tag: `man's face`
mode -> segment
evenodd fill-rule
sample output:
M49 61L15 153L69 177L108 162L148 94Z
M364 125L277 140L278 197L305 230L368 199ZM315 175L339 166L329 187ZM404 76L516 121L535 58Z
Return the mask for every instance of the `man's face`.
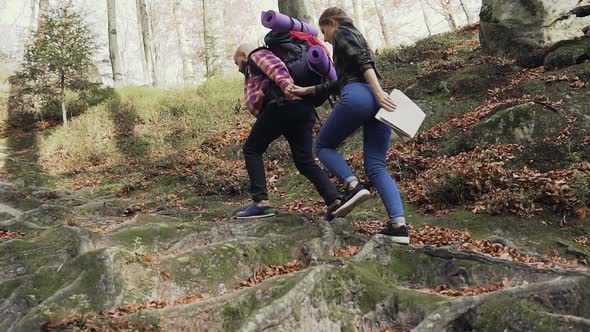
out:
M234 58L234 62L240 72L245 75L247 62L247 54L245 54L245 52L238 50L235 55Z

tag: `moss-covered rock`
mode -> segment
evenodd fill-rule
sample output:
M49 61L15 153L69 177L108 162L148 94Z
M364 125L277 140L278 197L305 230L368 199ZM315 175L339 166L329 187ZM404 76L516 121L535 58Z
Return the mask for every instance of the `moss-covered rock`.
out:
M47 269L56 269L65 262L78 255L80 246L80 240L78 232L71 228L67 227L56 227L44 231L40 231L30 234L23 238L14 239L7 242L0 242L0 282L8 280L16 277L28 275L33 275Z
M567 119L557 112L542 105L534 103L527 103L496 112L482 121L474 127L470 136L470 140L476 145L499 144L524 144L539 141L545 138L556 137L567 127Z
M588 37L562 42L555 45L545 58L544 63L545 67L551 70L562 68L578 64L590 59L590 38Z
M449 79L448 84L449 89L453 94L462 96L467 95L485 95L488 90L506 83L509 74L515 71L515 68L511 64L491 63L484 63L457 72Z
M545 138L556 138L568 127L568 121L562 114L543 105L532 102L495 111L467 132L465 132L460 128L449 131L438 144L439 148L438 153L453 155L460 152L469 151L478 146L484 146L492 144L543 144Z

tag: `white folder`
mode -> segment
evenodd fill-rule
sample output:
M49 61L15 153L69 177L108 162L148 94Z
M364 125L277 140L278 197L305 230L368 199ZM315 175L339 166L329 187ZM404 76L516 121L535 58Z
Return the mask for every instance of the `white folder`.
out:
M399 90L396 89L391 92L390 96L397 107L394 112L389 112L383 109L379 110L375 117L378 120L384 123L393 129L399 136L413 138L417 133L426 116L426 115L414 102Z

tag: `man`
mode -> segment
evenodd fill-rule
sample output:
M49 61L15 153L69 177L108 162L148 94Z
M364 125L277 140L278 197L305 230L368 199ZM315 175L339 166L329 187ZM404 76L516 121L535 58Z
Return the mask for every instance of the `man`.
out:
M331 219L331 214L337 210L341 202L341 195L324 171L316 164L312 152L313 137L312 132L316 119L316 115L314 107L300 98L285 91L293 86L294 82L285 63L270 51L264 48L259 48L251 44L241 44L234 54L234 62L245 76L245 106L257 119L243 148L247 170L250 178L250 187L253 203L236 215L237 219L261 218L276 215L270 203L266 186L265 172L262 157L271 142L283 135L288 141L294 162L299 172L312 182L327 205L327 218Z

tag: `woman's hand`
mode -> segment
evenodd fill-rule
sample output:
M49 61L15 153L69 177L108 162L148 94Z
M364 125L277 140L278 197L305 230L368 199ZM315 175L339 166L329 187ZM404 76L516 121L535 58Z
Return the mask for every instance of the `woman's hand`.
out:
M315 86L307 87L302 87L295 85L290 85L286 88L286 92L287 92L294 95L303 96L307 95L314 94L316 90Z
M381 90L377 95L376 98L382 108L389 112L394 112L397 108L397 106L393 101L389 95L385 91Z
M292 100L301 100L301 98L297 95L292 93L291 91L293 86L296 86L292 83L285 87L284 91L283 91L286 97Z

